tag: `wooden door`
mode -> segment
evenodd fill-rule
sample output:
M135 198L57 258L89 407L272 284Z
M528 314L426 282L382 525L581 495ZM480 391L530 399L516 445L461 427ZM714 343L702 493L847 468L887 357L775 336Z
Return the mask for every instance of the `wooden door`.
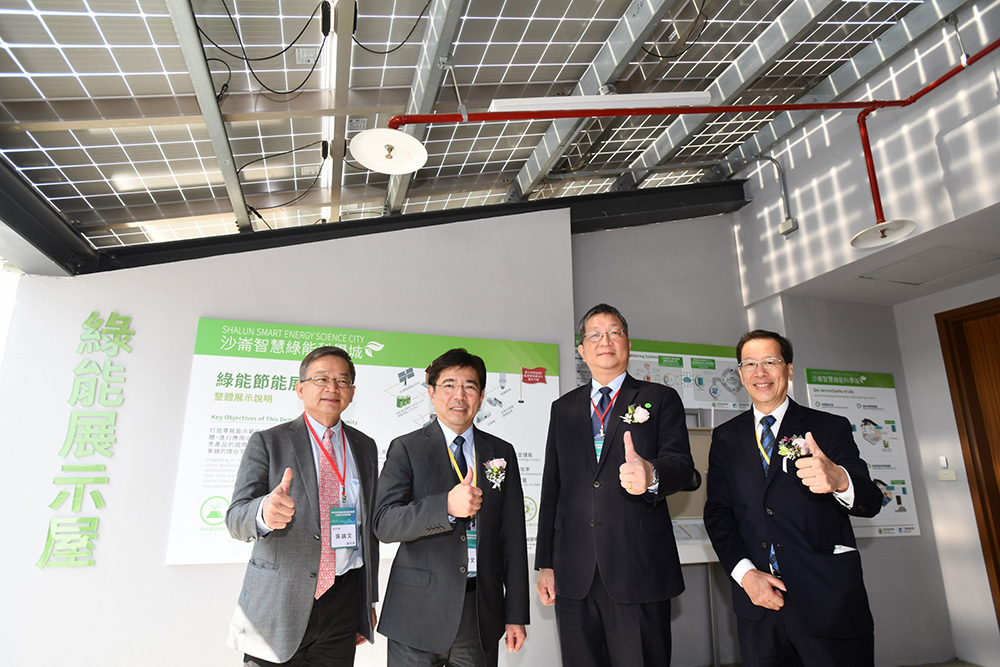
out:
M968 472L972 497L997 618L1000 624L1000 298L936 315L938 327L964 458Z

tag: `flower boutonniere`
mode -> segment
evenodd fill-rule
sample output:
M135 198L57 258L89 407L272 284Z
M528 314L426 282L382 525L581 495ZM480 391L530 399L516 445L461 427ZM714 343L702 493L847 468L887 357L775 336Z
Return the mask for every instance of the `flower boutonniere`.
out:
M784 457L782 465L783 471L787 473L787 461L810 455L808 446L804 437L800 435L795 435L783 437L779 443L778 454Z
M506 473L506 461L502 458L495 458L484 463L486 477L488 481L492 483L494 489L499 489L502 482L504 481Z
M621 417L626 424L640 424L645 422L650 418L649 408L651 408L651 403L647 403L642 406L638 406L634 404L628 406L626 414Z

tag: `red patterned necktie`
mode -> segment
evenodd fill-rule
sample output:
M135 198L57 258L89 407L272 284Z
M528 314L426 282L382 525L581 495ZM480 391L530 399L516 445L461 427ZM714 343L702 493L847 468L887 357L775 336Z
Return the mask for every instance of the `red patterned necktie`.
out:
M319 456L319 469L318 473L321 537L321 556L315 598L319 599L334 583L336 572L336 552L331 548L330 529L330 507L340 507L341 486L338 476L330 464L327 456ZM332 441L333 429L326 429L322 439L322 446L331 456L335 458Z

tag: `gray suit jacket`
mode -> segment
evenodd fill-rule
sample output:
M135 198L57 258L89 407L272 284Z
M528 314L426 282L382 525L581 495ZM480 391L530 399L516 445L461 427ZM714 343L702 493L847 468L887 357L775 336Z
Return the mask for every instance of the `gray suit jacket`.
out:
M227 527L234 538L255 543L230 629L228 645L247 654L273 662L286 662L301 644L313 604L321 551L317 477L309 434L303 416L292 421L252 435L244 452L226 519ZM344 423L346 436L357 467L360 486L359 530L364 561L358 606L359 632L372 642L371 606L378 598L379 543L374 539L372 516L377 484L377 449L374 440ZM295 517L286 528L259 537L256 522L258 509L265 496L279 484L287 467L294 471L289 491L295 503Z
M380 478L375 523L376 536L384 542L401 542L390 573L378 630L386 636L413 648L436 653L446 652L456 639L463 608L466 584L467 549L464 529L453 526L448 519L447 494L458 482L440 426L435 422L391 442ZM515 451L509 443L476 429L473 434L478 463L478 486L483 489L483 504L477 516L477 602L480 640L484 651L495 649L508 624L525 625L529 622L529 602L523 493ZM506 479L497 490L485 477L483 464L494 457L506 460Z

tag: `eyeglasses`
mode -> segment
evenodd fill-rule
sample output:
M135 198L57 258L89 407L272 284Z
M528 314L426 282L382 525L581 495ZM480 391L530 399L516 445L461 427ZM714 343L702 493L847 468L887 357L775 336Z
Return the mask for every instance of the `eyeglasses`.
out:
M741 361L738 366L743 372L754 372L759 366L766 371L770 371L775 369L785 363L782 359L772 357L759 361L749 359Z
M301 382L311 382L320 388L324 388L332 384L341 389L346 389L352 387L352 380L345 378L335 378L328 376L315 376L310 378L302 379Z
M614 342L625 337L625 332L619 329L613 329L606 332L591 332L587 333L582 337L586 340L588 340L592 343L597 344L606 336L610 342Z
M448 394L452 394L458 392L460 388L462 390L468 394L477 394L480 392L480 388L478 384L473 382L468 382L462 383L451 380L447 380L445 381L434 385L438 390Z

